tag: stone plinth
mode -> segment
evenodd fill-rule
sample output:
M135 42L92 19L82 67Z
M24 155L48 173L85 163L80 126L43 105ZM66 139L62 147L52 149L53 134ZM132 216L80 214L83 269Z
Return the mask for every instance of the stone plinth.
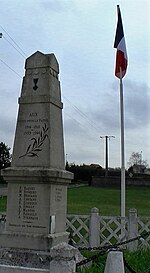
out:
M64 147L62 117L62 108L60 84L58 79L59 69L58 63L54 54L44 54L40 52L36 52L26 60L26 70L22 85L21 96L19 99L19 109L13 151L11 168L3 170L2 174L4 178L8 183L8 198L7 211L6 230L4 234L0 234L0 247L8 247L49 251L52 246L59 243L67 240L68 235L66 232L66 215L67 193L67 186L71 181L73 175L65 170Z
M67 187L67 181L70 180L70 173L63 171L49 169L45 169L29 168L22 169L16 168L7 169L5 173L8 183L10 182L8 189L8 207L9 209L7 215L8 218L6 223L6 227L7 231L14 231L21 232L45 234L54 233L58 232L59 233L65 231L66 217L66 209Z
M76 272L76 259L78 255L79 250L65 243L62 243L58 245L53 247L50 252L51 258L52 256L52 260L50 263L50 273L54 273L58 272L65 273L71 273Z

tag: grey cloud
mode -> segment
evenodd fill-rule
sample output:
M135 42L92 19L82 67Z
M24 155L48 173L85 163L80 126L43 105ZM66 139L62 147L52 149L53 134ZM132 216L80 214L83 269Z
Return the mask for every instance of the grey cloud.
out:
M95 139L95 135L96 127L92 127L92 122L91 124L85 120L83 119L82 121L82 117L80 117L76 115L72 115L72 117L70 116L69 120L67 116L64 121L64 130L66 135L68 139L71 137L73 138L76 137L85 141L85 140L88 137L89 140L93 140L94 137Z
M101 98L101 103L95 107L94 106L94 110L91 111L90 116L91 114L91 119L96 123L99 129L101 129L101 131L105 131L107 134L108 132L112 134L113 133L119 129L119 105L118 98L115 93L113 95L112 92L108 94L105 94L103 98Z
M71 119L71 117L68 119L69 118L65 119L64 124L64 129L68 136L73 136L77 135L81 134L79 135L86 133L83 131L85 131L83 127L82 129L82 125L72 117Z
M12 135L14 132L15 124L15 120L10 119L12 118L6 117L0 117L0 132L1 132ZM1 141L3 141L2 139Z
M96 149L90 150L90 152L84 144L84 142L82 146L81 146L80 142L79 144L74 147L75 148L71 147L70 152L71 150L71 154L68 154L68 158L71 160L69 160L71 163L73 158L73 161L83 163L87 162L89 163L93 162L94 163L98 163L99 161L99 159L100 155L96 153ZM68 153L69 151L69 146L68 148Z
M149 113L150 95L150 88L145 84L138 84L131 81L127 81L126 84L126 88L124 92L125 102L125 109L126 123L126 127L129 128L140 128L140 127L149 125L149 119L150 111Z
M149 124L150 110L149 112L150 96L150 89L146 84L135 83L131 81L126 81L124 84L124 101L125 125L126 129L130 129L141 128L144 126L148 126ZM119 86L113 84L111 90L105 94L101 100L101 104L96 107L91 113L91 118L97 123L99 127L101 127L105 130L109 131L114 131L119 130L120 126L120 103L119 92L116 92Z

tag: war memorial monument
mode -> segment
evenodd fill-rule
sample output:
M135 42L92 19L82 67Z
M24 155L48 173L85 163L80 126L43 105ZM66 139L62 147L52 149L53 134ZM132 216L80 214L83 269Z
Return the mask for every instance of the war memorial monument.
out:
M27 262L34 259L38 252L45 257L52 247L59 243L68 241L68 234L66 230L67 186L71 181L73 175L65 170L63 131L62 116L62 108L60 83L58 78L59 72L59 66L54 54L44 54L38 51L26 59L25 70L25 75L23 79L22 86L21 95L19 99L19 107L13 151L11 167L3 170L2 174L8 185L7 212L5 231L0 235L1 258L6 256L6 252L17 260L18 256Z

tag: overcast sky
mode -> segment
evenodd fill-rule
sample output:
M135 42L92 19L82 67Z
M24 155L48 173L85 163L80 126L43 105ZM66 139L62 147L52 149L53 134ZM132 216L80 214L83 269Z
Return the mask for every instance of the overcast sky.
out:
M24 1L16 0L0 0L0 6L1 10L0 27L3 37L0 41L0 140L12 148L13 144L18 106L17 100L20 95L25 59L38 50L44 53L54 53L60 65L60 76L62 95L62 99L64 106L63 112L64 128L65 150L69 163L84 164L98 163L104 167L104 139L100 139L100 136L113 135L109 142L109 167L120 167L120 124L119 101L119 81L114 75L114 67L116 51L113 47L117 20L117 12L116 7L118 3L121 9L126 43L129 63L127 73L123 80L124 90L125 116L125 139L126 161L127 163L132 152L142 152L142 157L150 163L150 147L149 143L150 131L150 42L150 0L144 0L59 0L28 0Z

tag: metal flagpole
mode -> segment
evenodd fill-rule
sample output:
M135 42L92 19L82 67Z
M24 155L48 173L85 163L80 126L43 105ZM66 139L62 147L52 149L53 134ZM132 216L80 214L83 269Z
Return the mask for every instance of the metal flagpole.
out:
M122 70L120 66L120 113L121 131L121 217L125 217L125 156L124 139L124 108L123 93L123 89L122 74Z
M117 77L120 79L120 119L121 127L120 125L121 131L121 184L120 189L121 187L120 196L120 211L121 217L125 218L125 159L124 130L124 111L123 92L123 84L122 80L126 72L128 63L127 56L125 41L123 27L120 9L118 4L117 7L118 15L118 19L116 33L114 45L114 48L117 48L116 60L115 75Z

